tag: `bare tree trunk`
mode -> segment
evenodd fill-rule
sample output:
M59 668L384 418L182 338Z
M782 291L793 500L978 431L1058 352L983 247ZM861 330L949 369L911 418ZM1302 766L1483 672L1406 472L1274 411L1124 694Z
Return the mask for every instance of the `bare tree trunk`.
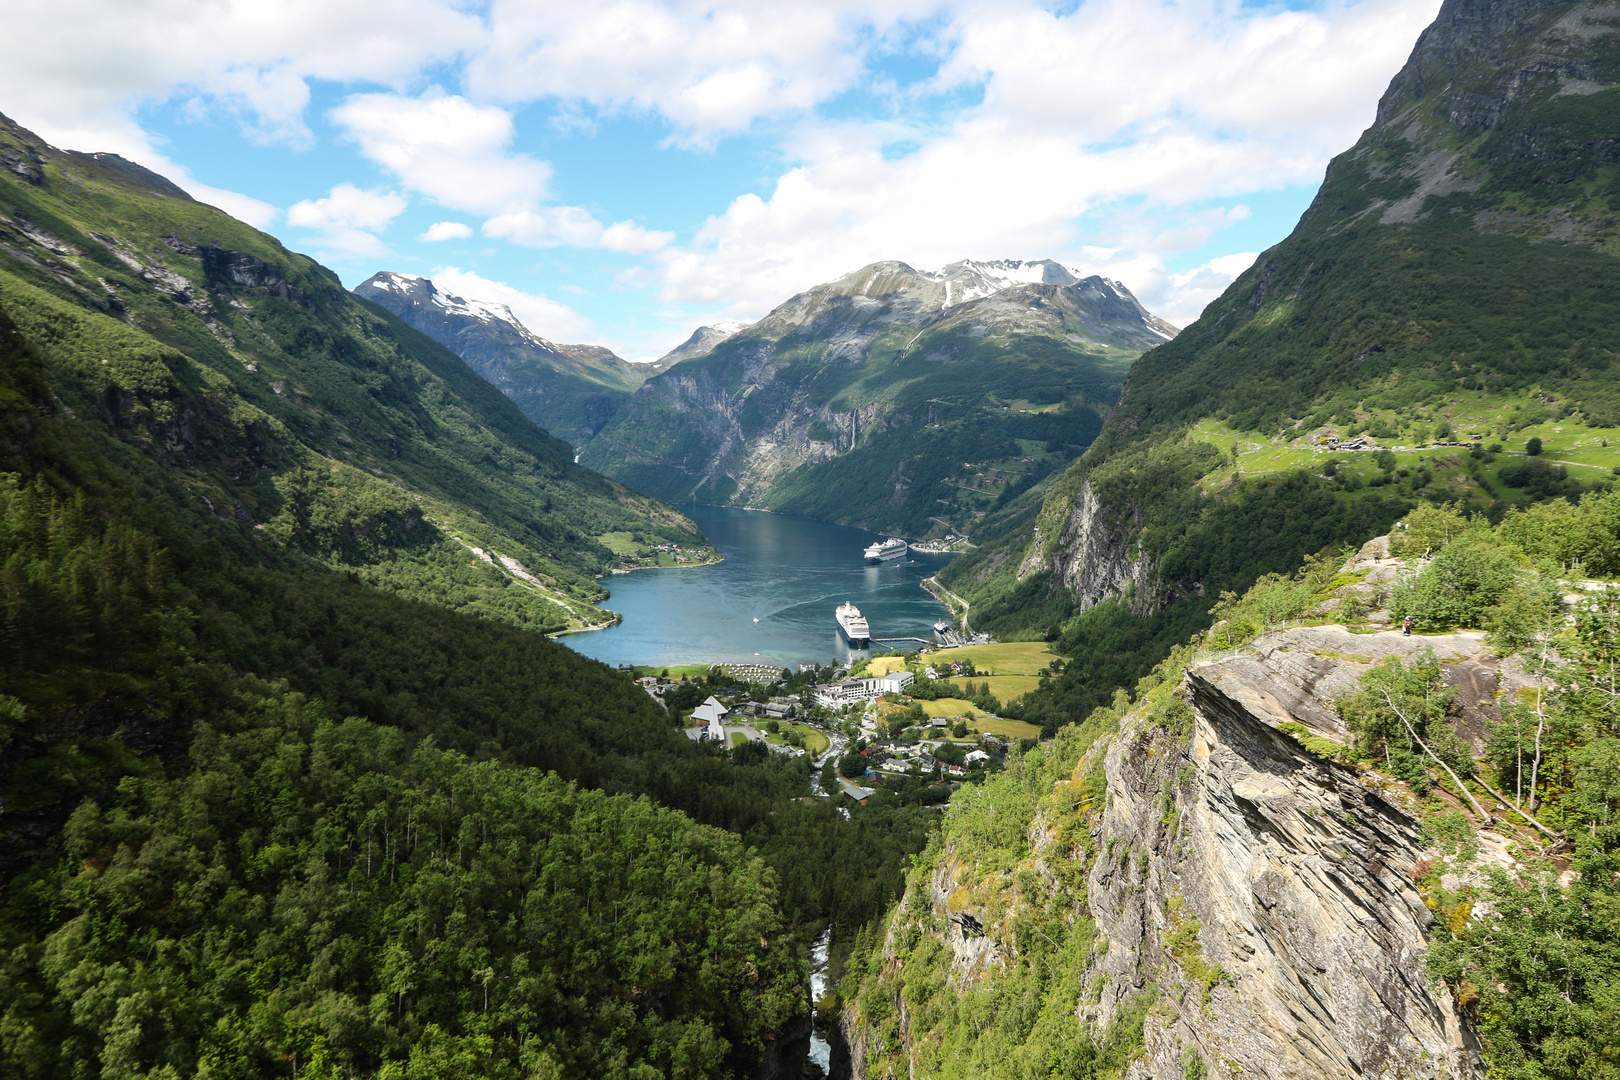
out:
M1479 781L1484 789L1504 805L1508 807L1550 839L1556 840L1561 838L1561 834L1557 833L1545 826L1513 802L1492 788L1481 779Z
M1490 816L1468 789L1461 779L1417 734L1413 725L1394 701L1392 696L1386 689L1381 692L1390 708L1403 723L1413 740L1432 760L1444 770L1473 809L1481 821L1490 821Z
M1539 769L1542 756L1542 738L1544 729L1545 719L1542 703L1542 695L1541 688L1537 687L1537 705L1536 709L1538 720L1532 769L1529 799L1529 807L1532 812L1539 808L1538 790L1537 786Z

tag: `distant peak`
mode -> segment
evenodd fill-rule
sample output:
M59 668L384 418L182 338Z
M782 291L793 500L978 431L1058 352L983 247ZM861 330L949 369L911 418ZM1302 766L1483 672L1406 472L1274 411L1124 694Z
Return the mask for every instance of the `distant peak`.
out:
M506 304L492 301L471 300L438 288L431 279L418 275L389 271L380 271L353 289L356 294L372 299L378 294L388 294L419 304L430 304L448 314L487 322L491 321L507 323L523 336L547 348L556 348L551 343L535 334L524 325Z

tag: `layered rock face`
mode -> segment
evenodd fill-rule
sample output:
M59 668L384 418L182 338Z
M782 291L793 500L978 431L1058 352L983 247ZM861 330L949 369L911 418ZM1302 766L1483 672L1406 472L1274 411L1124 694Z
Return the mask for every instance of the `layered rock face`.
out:
M975 1050L938 1021L942 1008L917 990L930 982L987 1031L1009 1024L1009 1014L1040 1008L1046 1023L1103 1038L1134 1014L1143 1027L1123 1074L1133 1080L1193 1076L1298 1079L1369 1077L1460 1078L1484 1076L1476 1038L1446 989L1425 975L1424 958L1433 917L1414 879L1428 857L1410 790L1382 776L1332 763L1295 738L1300 723L1328 737L1346 738L1333 705L1377 659L1434 653L1445 662L1448 682L1485 691L1459 695L1461 733L1491 711L1498 688L1512 689L1520 675L1501 671L1477 633L1425 638L1323 626L1268 633L1238 653L1191 665L1173 692L1146 699L1041 799L1027 830L1027 854L1015 862L998 861L957 827L924 875L915 875L888 933L879 976L845 1012L842 1035L849 1076L1021 1075L1012 1064L952 1065ZM1044 1003L1012 989L1030 964L1051 966ZM1505 863L1505 838L1488 829L1479 836L1485 852ZM1068 941L1036 939L1055 919L1069 923ZM1047 1014L1065 1000L1071 1014L1059 1020ZM942 975L918 975L927 963L942 967Z
M1105 849L1090 877L1088 903L1109 947L1100 964L1117 988L1129 988L1150 978L1182 990L1176 1017L1148 1018L1145 1058L1131 1069L1135 1077L1174 1075L1193 1047L1212 1074L1299 1078L1367 1076L1456 1077L1482 1075L1475 1044L1446 991L1424 977L1423 954L1431 916L1412 880L1421 852L1418 825L1389 783L1327 762L1275 728L1303 714L1331 712L1316 690L1340 682L1337 661L1302 667L1280 661L1282 645L1261 641L1256 652L1272 656L1203 665L1188 671L1184 691L1194 719L1190 741L1168 740L1160 729L1130 722L1108 753L1108 808L1100 825ZM1331 627L1325 633L1297 632L1291 651L1339 643ZM1381 651L1416 653L1422 645L1385 633ZM1284 687L1295 709L1278 710ZM1097 1014L1104 1021L1111 1004L1104 999Z
M1143 550L1139 539L1109 523L1106 509L1097 497L1089 480L1083 480L1062 520L1061 529L1050 549L1044 544L1039 523L1036 527L1030 548L1017 573L1020 581L1050 564L1056 573L1052 588L1065 588L1084 609L1115 596L1130 595L1136 614L1148 614L1158 597L1157 560Z

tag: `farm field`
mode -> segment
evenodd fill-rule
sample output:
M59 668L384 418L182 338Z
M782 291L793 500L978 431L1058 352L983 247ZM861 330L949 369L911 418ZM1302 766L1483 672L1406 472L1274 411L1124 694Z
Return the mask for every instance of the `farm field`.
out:
M1236 479L1301 469L1325 475L1330 460L1340 479L1355 478L1340 494L1341 499L1357 498L1357 493L1381 489L1384 494L1414 497L1414 473L1424 480L1422 497L1433 500L1471 502L1480 507L1496 501L1528 503L1533 495L1502 480L1501 470L1527 462L1526 445L1532 437L1542 440L1541 461L1567 471L1568 478L1586 485L1612 478L1620 464L1620 434L1569 418L1545 418L1547 410L1532 400L1507 399L1478 392L1458 391L1458 397L1423 424L1385 410L1363 417L1389 434L1367 437L1395 457L1392 471L1381 470L1372 451L1328 451L1317 441L1327 434L1348 434L1326 427L1287 440L1251 432L1236 432L1220 421L1205 419L1189 430L1188 439L1213 445L1234 462L1205 475L1201 485L1212 494L1232 484ZM1450 436L1464 446L1428 446L1441 420L1451 426ZM1472 458L1468 450L1475 441L1481 447L1501 446L1488 460Z
M960 699L943 698L933 701L918 702L928 717L951 717L960 716L966 718L970 728L976 728L979 732L999 735L1010 738L1039 738L1041 734L1040 728L1036 725L1014 720L988 717L969 702Z
M1046 642L1007 642L984 645L975 645L943 650L930 655L927 659L936 663L969 660L973 662L980 675L1017 675L1034 676L1055 657Z

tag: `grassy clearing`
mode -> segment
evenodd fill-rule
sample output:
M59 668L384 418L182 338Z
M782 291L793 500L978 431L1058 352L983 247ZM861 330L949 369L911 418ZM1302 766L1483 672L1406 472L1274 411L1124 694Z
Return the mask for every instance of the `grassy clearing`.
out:
M1014 675L1034 676L1055 657L1047 642L1008 642L986 645L969 646L941 651L930 658L947 664L953 661L971 660L981 675L988 674L997 676Z
M1035 725L1019 721L989 717L967 701L951 698L944 698L933 701L919 702L928 717L965 717L970 728L975 729L982 733L996 734L1011 738L1038 738L1041 734L1040 728Z
M970 728L976 728L979 732L997 735L1012 739L1041 738L1041 730L1038 726L1020 721L998 718L987 718L982 716L969 721Z
M988 684L991 692L996 698L1004 703L1012 701L1036 689L1039 684L1039 677L1032 675L1000 675L988 677L980 677L970 681Z
M733 732L730 736L730 741L732 746L739 746L745 744L748 740L747 736L740 732Z
M802 734L805 740L805 749L813 757L823 753L830 747L830 740L827 735L814 727L797 723L786 723L781 725L784 733L789 730L796 731ZM785 741L782 734L766 735L767 742L780 745Z
M887 656L873 657L868 663L867 674L876 677L906 668L904 657L897 656Z
M710 669L710 665L700 664L690 664L686 665L638 665L633 669L636 676L654 676L666 674L670 680L678 682L684 677L694 679L706 675Z
M1287 440L1248 432L1237 432L1218 421L1206 419L1193 426L1187 438L1219 448L1229 463L1205 475L1200 484L1210 494L1229 488L1240 479L1301 470L1324 475L1330 460L1338 471L1338 479L1356 478L1337 498L1348 501L1366 492L1442 501L1530 503L1534 493L1506 484L1500 473L1527 460L1526 445L1532 437L1542 440L1541 461L1566 470L1570 479L1586 485L1612 477L1620 466L1620 434L1567 418L1525 422L1547 412L1533 401L1459 391L1449 408L1433 412L1431 421L1417 423L1386 410L1368 415L1393 433L1375 437L1377 446L1394 454L1394 470L1384 473L1371 452L1322 450L1316 439L1336 429L1322 427ZM1457 447L1425 445L1441 421L1451 426L1451 437L1465 444ZM1502 446L1489 460L1471 458L1469 451L1475 433L1479 447ZM1414 474L1428 480L1419 495Z

